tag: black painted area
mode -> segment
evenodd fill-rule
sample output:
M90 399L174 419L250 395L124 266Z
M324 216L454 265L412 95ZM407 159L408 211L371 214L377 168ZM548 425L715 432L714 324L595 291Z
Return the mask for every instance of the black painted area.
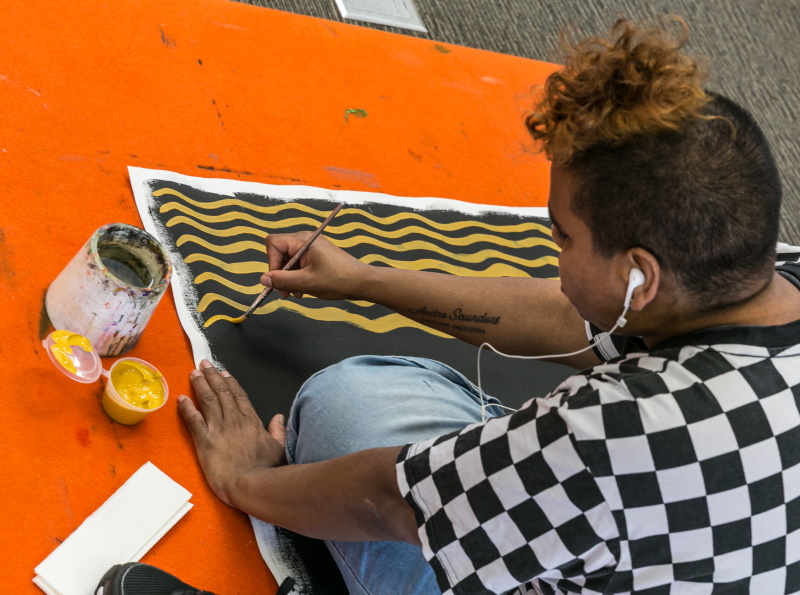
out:
M267 315L254 315L241 324L236 325L223 321L213 324L207 331L214 355L239 381L250 396L264 423L277 413L287 414L297 391L305 380L315 372L348 357L365 354L384 355L404 355L433 358L454 367L476 383L477 348L454 339L439 338L415 329L400 329L384 334L376 334L342 322L317 322L283 309ZM508 360L485 350L482 356L482 382L484 391L499 398L506 406L517 407L530 398L544 395L564 378L574 371L570 368L532 361Z
M254 314L239 326L220 319L205 330L215 358L238 379L248 393L265 423L276 413L287 413L298 389L310 375L345 358L363 354L420 356L444 361L475 382L477 347L408 327L380 334L343 322L321 322L281 308L267 315ZM552 238L543 230L516 229L520 224L540 223L545 229L550 222L507 212L488 212L475 215L453 210L422 210L376 202L349 206L332 222L325 234L343 240L366 237L381 241L382 246L362 240L346 250L356 258L366 259L377 255L401 264L430 259L479 273L494 264L512 266L531 276L549 278L559 275L556 265L528 266L495 256L472 264L457 257L492 250L529 262L558 255L551 245L523 246L534 237L549 242ZM177 246L180 236L199 236L218 246L249 239L262 246L266 234L314 230L313 216L301 206L328 214L336 204L334 200L302 198L292 202L260 194L235 192L234 196L248 205L210 205L226 197L185 185L152 180L151 189L171 188L209 207L187 206L194 212L213 217L237 214L258 218L259 223L244 219L199 222L218 233L243 224L255 233L225 237L205 233L194 223L196 217L173 208L161 213L160 204L184 201L170 193L157 198L151 212L171 237L164 243L184 260L201 254L229 265L246 262L267 262L263 248L228 254L188 241ZM532 361L508 360L487 351L482 356L483 390L514 408L531 398L543 395L573 371L567 367ZM193 280L208 272L243 286L256 286L261 272L242 274L223 273L218 266L201 259L186 265ZM301 304L310 308L334 306L349 313L375 320L392 313L382 306L303 299ZM255 296L237 292L211 279L197 285L198 299L209 293L217 293L248 307ZM205 322L216 315L238 316L243 312L217 300L198 316ZM427 249L405 250L414 241L433 244L455 256ZM277 213L267 214L255 208L282 207ZM305 221L286 228L281 223L294 219ZM488 229L483 225L504 226L502 231ZM420 215L422 219L402 217L410 213ZM280 300L275 292L267 300ZM189 303L190 310L197 311L197 304Z
M286 567L292 569L293 576L289 576L279 588L278 595L283 592L301 595L347 595L348 591L338 568L324 542L320 540L308 538L276 526L275 531L276 540L281 544L281 550ZM290 582L293 586L292 590L284 591L285 587Z

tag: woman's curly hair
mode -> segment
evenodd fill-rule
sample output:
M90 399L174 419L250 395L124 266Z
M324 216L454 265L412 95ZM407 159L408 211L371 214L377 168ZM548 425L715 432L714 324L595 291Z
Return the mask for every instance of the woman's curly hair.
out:
M688 36L688 27L682 18L673 16L666 19L681 26L682 32L676 39L667 29L640 27L627 20L619 20L613 27L610 40L594 36L577 43L562 35L562 48L567 55L564 68L550 75L544 86L544 93L535 110L526 120L527 127L535 140L542 141L545 153L555 165L567 166L587 150L598 145L619 146L638 135L680 129L682 123L699 112L709 99L702 89L706 74L700 63L682 52Z

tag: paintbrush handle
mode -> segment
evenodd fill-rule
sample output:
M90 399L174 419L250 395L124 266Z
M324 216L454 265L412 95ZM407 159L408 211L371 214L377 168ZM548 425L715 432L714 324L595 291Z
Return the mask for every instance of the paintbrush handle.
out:
M319 226L293 257L283 266L281 270L291 270L299 261L311 245L317 238L325 228L333 219L343 207L343 203L339 203L329 215ZM251 306L242 317L248 317L263 301L273 289L272 287L266 288L265 288L256 299Z
M313 233L305 243L298 251L286 264L281 270L288 270L294 267L299 261L311 245L342 208L343 204L339 203L329 215Z

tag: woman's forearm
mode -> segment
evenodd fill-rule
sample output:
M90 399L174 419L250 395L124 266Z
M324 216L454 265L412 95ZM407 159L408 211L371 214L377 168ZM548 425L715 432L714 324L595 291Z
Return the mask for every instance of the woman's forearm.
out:
M503 352L521 355L540 355L571 352L585 347L587 343L582 319L560 290L560 284L556 281L532 278L504 278L462 277L444 274L370 266L368 271L361 279L356 291L359 298L383 305L420 323L475 345L487 342ZM595 364L597 360L593 353L589 352L576 357L553 361L581 368Z
M270 523L310 537L343 541L406 541L419 544L413 512L400 494L395 475L395 463L401 447L392 447L366 450L323 462L255 469L240 477L231 495L231 504L251 515Z

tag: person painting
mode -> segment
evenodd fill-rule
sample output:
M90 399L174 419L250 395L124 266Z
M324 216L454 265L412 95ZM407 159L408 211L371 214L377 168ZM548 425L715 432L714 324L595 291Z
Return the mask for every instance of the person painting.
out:
M781 195L780 178L765 139L751 115L729 99L704 90L702 68L682 51L688 33L681 20L659 29L619 21L609 37L570 43L565 67L548 78L541 100L525 123L552 163L549 203L554 241L560 246L560 280L467 278L365 265L320 237L293 272L279 270L304 242L306 234L268 236L269 267L261 282L287 296L369 300L411 317L422 307L486 312L500 321L479 335L464 331L454 336L476 345L486 341L505 353L536 356L578 351L564 361L580 370L543 398L535 398L510 415L488 396L484 421L479 390L457 371L429 359L365 356L346 360L311 377L300 391L285 426L279 415L265 429L235 378L205 362L190 375L199 406L184 395L178 403L209 485L224 502L260 519L327 542L352 593L503 593L516 590L537 593L787 593L800 591L800 256L776 253Z

